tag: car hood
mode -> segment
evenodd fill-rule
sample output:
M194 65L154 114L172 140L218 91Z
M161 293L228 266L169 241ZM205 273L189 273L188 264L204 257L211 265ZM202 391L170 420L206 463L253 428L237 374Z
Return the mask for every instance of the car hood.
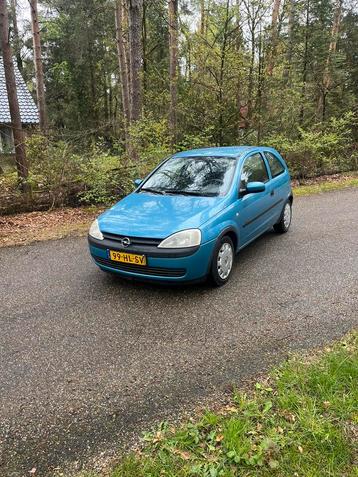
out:
M100 230L104 232L133 237L164 238L178 231L191 228L197 228L211 217L215 215L223 208L224 197L200 197L176 195L156 195L148 193L132 193L120 201L111 208L105 212L98 218Z

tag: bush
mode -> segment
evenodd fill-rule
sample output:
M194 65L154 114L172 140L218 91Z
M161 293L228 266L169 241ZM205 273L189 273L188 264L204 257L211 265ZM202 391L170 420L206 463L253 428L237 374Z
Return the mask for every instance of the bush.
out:
M104 154L93 154L88 157L88 160L83 163L81 173L81 179L84 185L84 190L79 195L81 202L89 204L107 204L113 202L129 192L133 187L133 182L131 178L130 166L125 158L117 156L112 156Z
M130 131L134 154L125 154L120 146L98 139L96 143L79 152L76 145L62 141L57 141L35 134L27 139L27 152L30 168L30 182L33 192L32 208L87 204L109 204L132 191L134 178L144 178L162 159L176 151L204 147L212 145L213 129L204 130L198 134L188 134L182 137L173 148L171 144L168 125L166 119L156 120L150 115L133 124ZM290 138L282 134L268 136L263 143L278 149L286 158L293 177L304 178L319 175L358 169L358 151L354 139L353 129L358 125L357 117L351 112L339 118L333 118L325 124L318 124L312 129L299 128ZM11 204L20 194L16 173L7 172L0 177L1 201Z
M135 160L131 157L128 158L131 171L139 177L144 177L164 158L173 152L170 143L169 129L167 120L163 119L159 120L154 120L150 115L136 122L130 129L130 133L134 148L139 159Z
M62 205L66 200L69 190L79 188L81 181L81 169L84 158L79 155L74 153L70 145L64 141L53 142L41 135L32 135L27 140L26 146L30 169L30 175L29 180L32 187L35 190L47 192L51 196L52 205Z
M302 178L351 170L357 170L358 166L358 154L353 137L353 128L357 121L356 117L351 111L340 118L332 118L326 125L318 124L314 129L306 130L299 128L297 137L291 139L281 134L267 137L265 143L266 145L274 147L281 152L287 161L291 172L294 177Z

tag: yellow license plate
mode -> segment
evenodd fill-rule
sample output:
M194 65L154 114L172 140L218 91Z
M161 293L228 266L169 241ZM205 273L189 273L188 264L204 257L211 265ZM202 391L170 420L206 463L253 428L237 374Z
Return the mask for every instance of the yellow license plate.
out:
M113 261L131 264L142 266L146 266L146 256L144 255L138 255L129 253L125 253L117 251L109 250L110 255L110 259Z

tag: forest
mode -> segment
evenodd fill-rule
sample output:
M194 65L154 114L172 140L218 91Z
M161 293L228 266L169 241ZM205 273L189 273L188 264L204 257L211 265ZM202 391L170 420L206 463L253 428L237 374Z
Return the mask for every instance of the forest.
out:
M132 189L133 179L144 175L156 164L174 151L214 145L269 145L277 148L287 160L293 177L300 179L314 176L358 169L357 127L358 69L358 6L354 0L170 0L21 0L0 0L0 25L2 56L13 59L37 103L40 114L40 125L29 133L23 134L20 118L13 125L16 159L4 160L0 176L0 201L5 209L24 197L39 206L87 203L108 203Z

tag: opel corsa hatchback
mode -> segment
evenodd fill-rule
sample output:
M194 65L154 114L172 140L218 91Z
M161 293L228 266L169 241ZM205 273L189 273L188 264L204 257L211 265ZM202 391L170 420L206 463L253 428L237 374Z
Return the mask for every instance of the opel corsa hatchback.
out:
M221 147L187 151L175 154L163 162L142 181L136 180L137 189L99 216L92 224L89 233L89 248L94 261L102 270L116 273L126 277L172 282L198 281L210 277L217 286L225 284L231 275L235 254L271 227L278 233L286 233L290 226L293 200L288 169L280 154L272 148L260 147Z

